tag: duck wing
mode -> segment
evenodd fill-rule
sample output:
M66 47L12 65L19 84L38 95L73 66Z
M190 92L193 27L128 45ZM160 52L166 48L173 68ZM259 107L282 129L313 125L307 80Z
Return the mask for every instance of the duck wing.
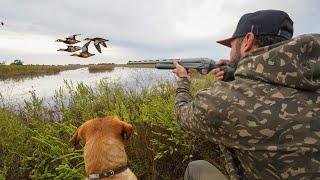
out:
M82 46L82 49L81 47L82 52L88 52L88 46L90 45L91 41L90 41L86 43Z
M103 38L97 37L93 39L96 39L94 40L103 41L108 41L110 40Z
M106 43L104 42L106 41L101 41L100 44L105 47L107 47Z
M94 45L99 53L101 53L101 48L98 42L98 44L95 43Z
M82 34L73 34L75 35L71 35L66 38L68 39L75 39L76 35L77 36Z

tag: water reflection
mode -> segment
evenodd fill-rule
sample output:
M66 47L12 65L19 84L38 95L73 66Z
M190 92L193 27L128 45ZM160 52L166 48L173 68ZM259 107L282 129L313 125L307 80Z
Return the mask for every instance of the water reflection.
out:
M29 91L35 91L38 97L43 98L47 101L53 97L55 90L59 90L59 88L65 89L65 81L70 81L74 84L81 82L87 85L91 86L95 86L98 82L102 80L107 82L119 84L126 88L139 90L139 88L148 87L160 82L166 82L175 80L173 73L169 70L160 70L148 68L131 68L119 67L110 72L98 73L89 73L87 68L83 68L75 70L64 71L57 75L44 76L30 79L26 79L19 81L10 80L0 81L0 93L4 98L6 102L10 102L10 104L18 104L22 103L24 99L29 99L30 95Z

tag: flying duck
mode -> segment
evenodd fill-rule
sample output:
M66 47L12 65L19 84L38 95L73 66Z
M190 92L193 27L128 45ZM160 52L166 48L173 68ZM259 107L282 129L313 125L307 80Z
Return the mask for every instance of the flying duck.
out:
M76 40L75 37L79 35L82 35L80 34L73 34L75 35L71 35L66 38L64 39L66 40L58 39L57 38L56 42L62 42L66 44L75 44L81 41Z
M100 44L105 47L107 47L107 46L105 42L109 41L109 40L102 38L97 37L95 38L89 38L83 39L90 42L93 41L94 43L94 45L99 53L101 53L101 49Z
M81 54L73 54L70 56L75 56L83 58L87 58L95 55L96 54L92 54L88 52L88 47L90 43L90 41L88 42L81 48L82 52L79 53Z
M72 46L68 45L66 49L63 49L61 48L56 51L63 51L70 52L74 52L78 51L82 49L80 46Z

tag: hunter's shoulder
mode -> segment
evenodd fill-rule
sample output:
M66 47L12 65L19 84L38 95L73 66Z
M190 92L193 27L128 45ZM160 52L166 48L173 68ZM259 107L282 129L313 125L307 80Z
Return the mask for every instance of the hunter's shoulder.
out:
M296 41L305 42L303 41L310 42L312 40L320 40L320 34L316 33L311 33L313 34L304 34L297 36L290 41Z

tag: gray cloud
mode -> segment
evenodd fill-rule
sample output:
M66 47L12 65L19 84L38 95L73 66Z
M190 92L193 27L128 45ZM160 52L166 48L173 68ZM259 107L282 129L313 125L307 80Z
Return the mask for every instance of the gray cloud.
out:
M228 49L218 45L215 41L232 34L237 22L242 14L262 9L280 9L286 11L291 16L295 23L295 35L313 32L319 32L320 24L316 23L320 16L317 11L320 6L320 2L315 0L303 1L293 0L289 1L265 0L261 1L237 0L224 1L220 0L214 1L204 0L200 1L196 0L125 0L91 1L76 0L62 1L52 1L30 0L26 1L10 0L1 0L1 9L0 16L5 23L4 31L17 33L21 35L33 34L52 38L51 44L56 37L63 37L75 33L83 33L82 38L89 36L104 36L110 39L110 46L117 49L110 54L107 48L103 54L96 55L88 61L79 61L65 54L29 54L25 52L8 51L9 47L1 50L0 58L9 58L19 56L28 63L39 62L46 64L56 63L93 62L98 61L123 62L137 58L141 59L181 57L210 57L215 59L228 57ZM43 57L47 60L38 60Z

